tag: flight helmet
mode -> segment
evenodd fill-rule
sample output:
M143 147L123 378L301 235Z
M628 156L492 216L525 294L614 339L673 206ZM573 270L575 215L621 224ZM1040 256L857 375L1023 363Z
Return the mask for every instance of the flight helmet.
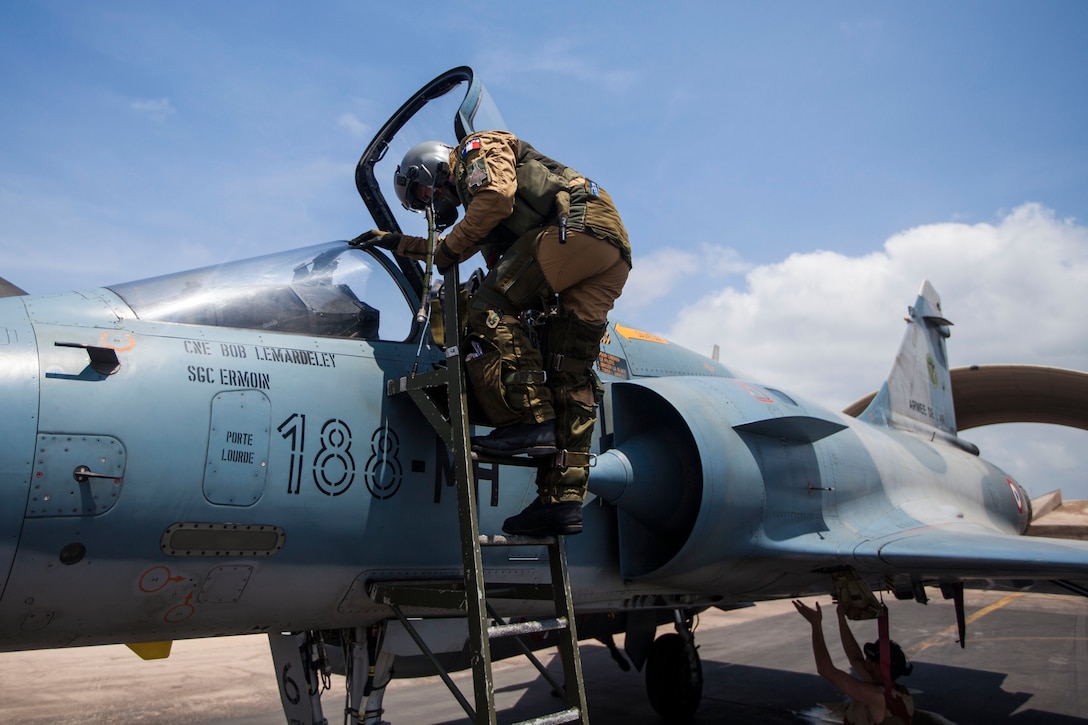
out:
M432 191L431 197L437 226L444 228L452 224L457 218L457 205L449 193L439 194L439 190L447 186L449 171L449 156L453 148L439 141L426 141L412 147L404 156L394 175L394 185L395 191L403 207L416 212L423 211L427 205L417 199L416 192L419 187L429 187Z

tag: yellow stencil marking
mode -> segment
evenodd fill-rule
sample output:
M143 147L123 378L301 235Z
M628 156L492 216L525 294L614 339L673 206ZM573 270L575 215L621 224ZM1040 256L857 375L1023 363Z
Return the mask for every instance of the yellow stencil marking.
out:
M642 331L617 324L615 330L625 338L631 340L639 340L668 345L668 341L660 337L647 332Z

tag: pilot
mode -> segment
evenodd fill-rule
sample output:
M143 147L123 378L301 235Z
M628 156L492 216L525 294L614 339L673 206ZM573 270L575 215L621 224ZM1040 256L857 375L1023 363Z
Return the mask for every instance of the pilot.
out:
M890 642L890 666L888 670L893 684L890 699L886 699L883 670L880 660L880 649L877 642L871 642L860 648L847 622L845 613L841 603L837 608L838 623L841 643L857 677L836 667L830 658L822 630L822 612L819 604L813 609L796 600L792 602L797 610L811 625L812 643L818 673L850 698L846 707L844 725L909 725L913 722L914 705L912 696L907 688L893 683L901 676L909 675L913 668L897 642Z
M460 345L477 404L494 430L486 436L473 438L473 450L494 455L549 456L537 469L537 499L522 512L506 520L502 529L510 534L532 536L580 533L599 383L593 370L609 313L623 289L633 262L627 233L609 194L600 186L506 131L484 131L467 136L455 149L435 140L411 147L395 172L395 190L404 207L418 212L433 204L437 226L444 228L456 220L458 206L465 206L465 216L436 244L435 261L440 272L481 252L490 271L467 309L468 334ZM426 239L371 231L356 240L361 244L395 245L398 254L421 259L426 252ZM557 308L557 314L541 314Z

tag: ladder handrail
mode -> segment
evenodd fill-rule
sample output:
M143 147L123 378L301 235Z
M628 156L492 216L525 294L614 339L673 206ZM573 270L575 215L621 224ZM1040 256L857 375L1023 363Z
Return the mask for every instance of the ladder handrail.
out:
M469 645L472 654L474 691L478 724L496 725L493 685L491 675L491 657L485 597L476 496L476 484L471 456L467 393L463 358L460 353L460 326L458 305L459 271L456 263L445 273L444 284L445 300L442 306L445 338L448 344L446 349L451 450L453 454L457 497L457 504L466 595L466 606L469 629Z
M463 602L468 624L475 704L473 708L427 647L399 606L394 601L386 601L425 655L432 663L475 725L497 725L492 672L490 636L512 634L540 671L544 669L510 626L497 616L487 603L481 546L547 544L552 597L556 612L545 628L562 630L558 645L565 678L563 688L545 671L545 678L564 696L568 709L526 721L538 725L570 722L589 723L564 545L559 537L550 537L545 541L523 537L480 536L477 495L468 411L468 395L463 358L460 351L461 325L458 306L460 287L458 266L453 264L444 276L443 325L446 345L446 371L392 380L387 384L387 395L408 393L452 452L462 556L464 592ZM440 385L447 386L447 408L445 414L425 390ZM488 624L492 618L500 623L496 627ZM384 601L395 589L378 598ZM509 460L504 463L526 464Z

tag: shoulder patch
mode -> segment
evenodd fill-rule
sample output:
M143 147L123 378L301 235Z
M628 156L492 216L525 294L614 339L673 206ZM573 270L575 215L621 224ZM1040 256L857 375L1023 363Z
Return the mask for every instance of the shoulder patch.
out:
M482 142L477 138L467 142L462 149L460 158L465 159L469 154L482 148Z
M466 170L466 182L470 190L474 190L480 187L490 184L490 176L486 161L484 156L481 156L468 163Z

